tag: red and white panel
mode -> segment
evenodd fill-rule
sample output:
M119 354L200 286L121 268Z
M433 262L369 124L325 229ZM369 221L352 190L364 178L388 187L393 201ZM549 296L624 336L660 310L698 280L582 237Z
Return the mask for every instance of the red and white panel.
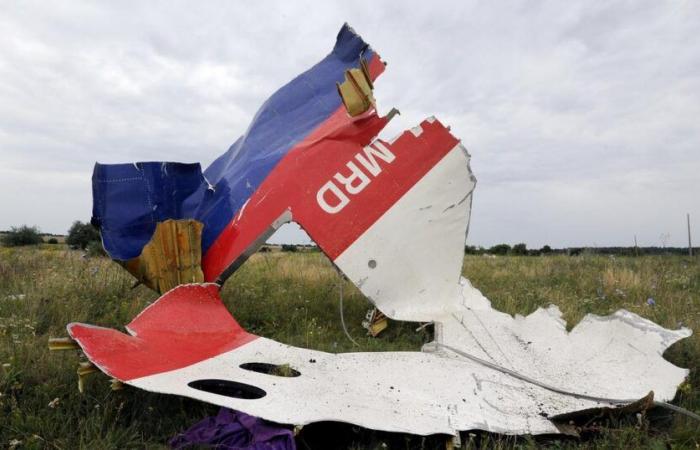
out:
M397 320L420 321L431 321L458 305L460 288L459 283L471 205L471 195L476 182L468 168L469 155L461 143L457 143L427 171L412 187L336 258L334 262L384 314ZM408 132L416 140L421 139L423 129L418 127Z
M154 392L181 395L238 410L273 421L300 425L320 421L343 421L374 429L418 434L455 433L460 430L479 429L502 433L555 433L559 431L546 417L606 405L557 394L450 352L378 352L333 354L289 346L244 332L219 300L215 284L179 286L164 295L126 327L131 335L81 324L70 324L69 331L91 361L107 374L133 386ZM688 330L669 331L627 312L604 318L588 317L569 335L561 325L561 319L551 311L540 310L525 318L513 318L492 309L480 293L465 282L460 296L464 303L443 317L455 318L444 337L446 344L555 385L571 386L574 391L604 397L640 398L653 389L660 400L669 399L688 371L671 365L660 356L670 344L690 334ZM583 368L567 364L572 355L584 355L590 346L598 353L594 363ZM546 333L555 329L555 347L545 353ZM619 336L620 345L604 346L604 336ZM632 346L641 347L647 353L642 357L636 356ZM485 331L476 324L493 325ZM484 354L477 353L473 347L483 348ZM470 328L460 328L462 319ZM535 351L524 347L529 341Z
M339 126L318 140L305 142L304 151L278 165L273 181L266 180L235 220L227 244L216 251L227 258L242 254L270 223L290 212L341 270L388 316L404 320L435 322L436 342L559 388L604 398L641 398L653 389L659 400L670 400L688 372L662 359L663 350L691 333L688 329L668 330L624 310L607 317L587 316L569 333L556 308L541 309L526 317L514 317L492 309L489 301L460 275L474 183L467 152L442 124L430 118L392 141L370 140L386 121L371 115L351 122L339 119ZM289 346L246 332L223 306L215 284L183 285L168 292L126 326L128 334L83 324L69 324L69 333L80 345L89 359L107 374L135 387L199 399L281 423L302 424L325 420L349 422L372 429L422 434L455 433L459 430L478 429L510 434L559 432L547 417L610 404L555 393L436 345L427 344L422 352L398 352L333 354Z

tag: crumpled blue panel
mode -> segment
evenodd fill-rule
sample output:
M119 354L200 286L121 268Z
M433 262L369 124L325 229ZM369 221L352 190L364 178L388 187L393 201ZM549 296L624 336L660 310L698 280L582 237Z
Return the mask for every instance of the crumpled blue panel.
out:
M150 240L158 222L170 219L190 218L193 213L184 208L186 199L206 187L199 163L188 164L165 162L141 162L132 164L95 165L92 179L93 187L93 225L100 228L104 246L114 259L125 260L138 256L143 246Z
M113 259L123 260L138 256L154 231L156 222L168 219L193 218L203 223L202 250L204 255L221 232L286 154L341 107L342 103L335 83L344 81L344 71L359 66L360 57L370 60L374 52L347 24L341 28L332 52L317 64L274 93L260 108L246 132L223 154L208 167L202 176L198 165L167 163L137 163L138 168L132 164L104 165L96 164L93 179L93 223L100 227L105 249Z

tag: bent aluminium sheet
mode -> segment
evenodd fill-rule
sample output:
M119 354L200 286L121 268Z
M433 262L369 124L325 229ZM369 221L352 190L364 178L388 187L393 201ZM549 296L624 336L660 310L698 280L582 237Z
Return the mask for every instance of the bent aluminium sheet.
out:
M107 374L133 386L150 391L184 396L235 409L276 422L300 425L325 420L348 422L373 429L419 434L454 433L460 430L479 429L510 434L558 433L558 429L548 417L593 408L613 405L555 393L449 351L348 353L334 354L289 346L248 333L239 326L220 301L216 284L179 286L166 294L127 326L128 335L114 330L73 323L67 328L89 359ZM642 398L652 389L660 400L670 400L688 371L671 365L660 356L666 347L689 334L688 330L668 331L631 313L621 312L606 318L588 316L568 334L556 308L541 309L526 317L514 318L492 309L485 298L464 279L460 296L463 303L440 319L445 333L438 339L448 345L561 388L600 397L617 398ZM279 372L251 370L262 367L283 367Z
M624 310L607 317L587 316L568 333L557 307L538 310L526 317L513 317L493 309L488 300L461 275L464 247L476 181L469 166L470 155L449 128L433 117L389 140L377 137L390 118L378 116L366 87L385 69L379 57L348 26L344 26L330 55L274 94L261 108L245 134L203 173L198 165L156 162L96 167L94 176L95 221L102 229L104 244L112 257L121 261L138 257L159 223L175 218L202 222L202 267L204 280L223 282L281 223L292 220L300 224L338 268L387 316L399 320L435 323L435 341L417 352L398 352L333 354L289 346L246 332L223 305L218 294L219 284L190 284L171 289L127 325L127 333L83 324L69 324L68 329L90 360L106 374L138 388L194 398L278 422L300 424L329 420L348 422L374 429L426 434L478 429L511 434L558 433L553 416L614 404L597 398L638 399L653 391L658 400L671 400L688 371L665 361L662 353L673 343L691 334L688 329L668 330ZM367 106L366 112L347 112L336 83L347 82L346 71L370 78L354 108ZM588 399L561 392L585 394Z

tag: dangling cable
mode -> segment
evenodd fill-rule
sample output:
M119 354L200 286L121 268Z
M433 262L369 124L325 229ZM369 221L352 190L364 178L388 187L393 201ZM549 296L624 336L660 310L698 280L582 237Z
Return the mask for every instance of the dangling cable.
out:
M343 284L344 279L342 274L339 273L339 304L340 318L343 330L347 338L356 346L360 346L351 336L348 331L344 318L343 297Z

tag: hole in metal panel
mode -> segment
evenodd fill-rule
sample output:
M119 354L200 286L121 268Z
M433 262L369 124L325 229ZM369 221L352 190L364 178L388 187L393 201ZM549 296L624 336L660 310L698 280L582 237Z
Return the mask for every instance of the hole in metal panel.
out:
M188 383L188 386L202 391L234 398L245 399L258 399L263 397L267 394L265 391L255 386L233 381L217 379L205 379L201 380L196 380Z
M298 377L302 374L288 365L289 364L279 365L259 362L243 363L239 367L242 369L264 374L283 377Z
M373 269L377 266L377 262L373 259L370 259L368 262L368 264L369 268Z

